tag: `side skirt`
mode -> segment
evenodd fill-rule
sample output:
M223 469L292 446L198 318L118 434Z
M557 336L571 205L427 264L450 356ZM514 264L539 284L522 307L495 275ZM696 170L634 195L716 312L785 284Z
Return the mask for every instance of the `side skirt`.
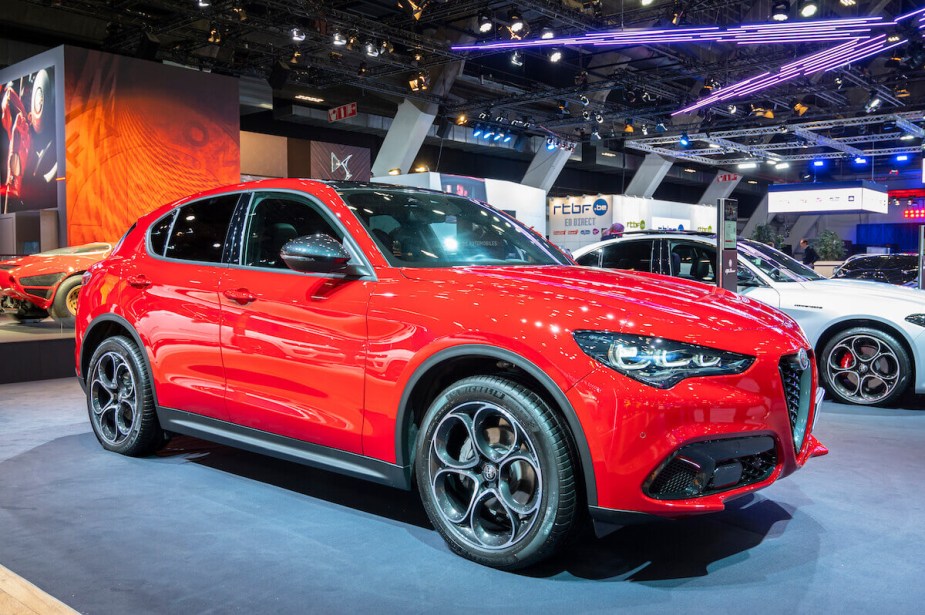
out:
M161 427L166 431L188 435L246 450L347 475L406 490L411 488L410 467L397 465L379 460L318 445L170 408L158 407L157 414Z

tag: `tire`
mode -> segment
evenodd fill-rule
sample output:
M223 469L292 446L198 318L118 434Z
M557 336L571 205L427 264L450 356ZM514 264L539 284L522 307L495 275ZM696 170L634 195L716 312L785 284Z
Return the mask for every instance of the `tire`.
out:
M838 333L824 345L819 364L820 376L825 388L834 399L842 403L860 405L890 405L904 394L912 380L913 367L908 353L900 342L892 335L881 330L868 327L854 327Z
M53 302L49 311L52 318L61 323L73 325L76 319L77 297L82 284L82 279L80 275L67 277L58 287Z
M105 449L129 456L145 456L153 453L164 443L165 437L157 420L151 382L140 350L126 337L116 336L104 340L92 355L86 377L87 400L89 419L95 435Z
M512 570L529 566L553 554L569 536L578 519L574 453L569 436L560 419L540 397L523 385L495 376L475 376L454 383L436 398L425 415L416 445L415 472L424 507L432 523L455 553L478 563L500 569Z

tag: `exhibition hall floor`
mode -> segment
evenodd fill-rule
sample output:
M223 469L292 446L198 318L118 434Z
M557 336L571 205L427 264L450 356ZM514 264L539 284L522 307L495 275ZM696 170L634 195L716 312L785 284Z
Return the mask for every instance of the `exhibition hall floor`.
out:
M495 571L453 556L429 525L416 495L189 438L178 438L156 457L132 459L103 451L90 431L81 390L74 378L0 386L0 564L82 613L265 613L552 612L717 613L920 612L925 593L921 578L925 504L922 476L925 454L925 402L912 409L861 409L825 402L816 435L831 449L830 455L810 461L805 469L756 495L732 503L725 513L624 528L601 540L587 536L545 565L520 574Z

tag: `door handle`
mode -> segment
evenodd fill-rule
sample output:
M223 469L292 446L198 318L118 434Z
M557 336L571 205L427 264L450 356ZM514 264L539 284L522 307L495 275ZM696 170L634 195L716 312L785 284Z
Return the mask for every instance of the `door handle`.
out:
M151 285L153 283L142 274L138 274L136 275L132 275L127 278L127 281L130 286L141 289L145 288Z
M227 298L243 305L256 301L257 297L247 289L240 288L235 290L227 290L223 291L223 295Z

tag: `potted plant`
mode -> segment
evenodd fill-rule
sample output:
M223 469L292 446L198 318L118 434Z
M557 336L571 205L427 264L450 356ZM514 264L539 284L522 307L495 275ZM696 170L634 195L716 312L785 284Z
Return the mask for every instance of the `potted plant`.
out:
M844 241L834 231L826 230L819 234L813 243L813 245L820 259L815 263L814 268L817 273L826 277L830 277L836 267L842 263L846 253Z
M752 234L751 238L756 241L766 244L777 249L782 249L784 238L771 224L762 224L756 226Z

